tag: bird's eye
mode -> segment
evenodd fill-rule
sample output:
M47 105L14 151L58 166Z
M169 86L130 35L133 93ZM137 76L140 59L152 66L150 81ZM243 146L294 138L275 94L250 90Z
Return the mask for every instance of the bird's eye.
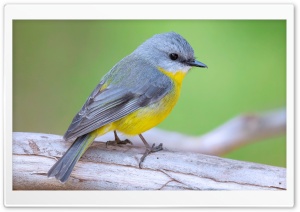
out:
M178 58L178 54L174 53L171 53L169 56L171 60L177 60Z

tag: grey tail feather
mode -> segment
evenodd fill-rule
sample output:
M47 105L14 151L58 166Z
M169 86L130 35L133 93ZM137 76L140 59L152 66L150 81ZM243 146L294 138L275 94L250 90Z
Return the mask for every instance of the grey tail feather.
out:
M48 177L54 177L63 183L66 182L70 175L75 165L80 158L91 144L96 136L93 136L93 133L89 133L82 136L78 137L67 151L52 167L48 172Z

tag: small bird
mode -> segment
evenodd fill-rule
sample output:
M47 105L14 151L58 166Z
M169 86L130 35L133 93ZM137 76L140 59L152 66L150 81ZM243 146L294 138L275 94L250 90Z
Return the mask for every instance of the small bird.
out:
M189 70L193 67L208 68L205 64L195 60L193 48L182 36L174 32L157 34L147 40L129 55L124 58L120 61L104 76L88 98L84 105L74 118L64 136L64 140L76 139L67 151L53 166L48 172L48 177L54 177L63 183L67 181L76 163L93 142L96 137L104 134L110 131L114 131L115 140L106 142L109 144L123 144L132 143L127 139L123 141L117 136L117 131L129 135L139 135L146 148L146 150L139 163L140 168L145 157L151 153L162 150L162 144L150 146L142 135L142 133L156 126L166 118L175 105L179 97L183 79Z

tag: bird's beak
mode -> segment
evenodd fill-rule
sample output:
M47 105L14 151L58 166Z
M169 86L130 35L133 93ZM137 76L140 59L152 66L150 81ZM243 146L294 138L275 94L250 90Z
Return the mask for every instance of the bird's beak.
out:
M203 63L199 61L195 60L191 61L188 61L187 64L191 66L203 68L208 68L207 65L206 65Z

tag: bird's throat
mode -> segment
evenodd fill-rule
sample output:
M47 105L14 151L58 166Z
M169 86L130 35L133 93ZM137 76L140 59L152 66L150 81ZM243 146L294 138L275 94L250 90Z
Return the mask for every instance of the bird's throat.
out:
M183 71L171 72L164 69L160 67L159 66L158 70L161 71L161 72L169 77L175 82L179 85L181 85L184 78L187 72Z

